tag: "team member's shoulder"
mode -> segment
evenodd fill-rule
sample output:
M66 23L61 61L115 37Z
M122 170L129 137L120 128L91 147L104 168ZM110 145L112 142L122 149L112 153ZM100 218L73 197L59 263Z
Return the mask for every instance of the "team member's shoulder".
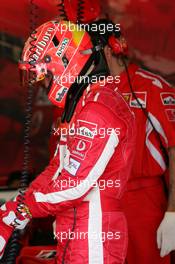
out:
M136 76L138 81L145 83L146 85L150 85L154 87L156 87L161 90L168 89L172 89L172 86L163 78L159 75L151 72L147 70L140 68L138 68L135 73Z

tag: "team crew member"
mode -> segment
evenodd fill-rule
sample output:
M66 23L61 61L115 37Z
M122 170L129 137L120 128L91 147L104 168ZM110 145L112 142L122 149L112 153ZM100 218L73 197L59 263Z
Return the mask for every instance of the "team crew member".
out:
M9 236L15 227L22 229L32 217L44 217L50 215L56 216L56 236L58 243L57 263L87 263L91 264L124 263L127 249L127 234L126 219L120 208L120 199L123 194L132 163L135 138L135 127L134 116L126 102L116 88L116 83L107 83L102 86L98 82L91 84L91 77L96 76L98 78L103 75L107 76L109 74L101 45L95 44L95 40L90 38L88 33L74 25L74 30L70 30L68 22L55 20L47 22L37 29L34 54L31 53L30 38L25 45L20 66L24 83L26 82L26 77L31 78L30 82L42 82L48 90L48 97L56 105L65 109L62 118L65 122L62 126L60 142L56 152L50 164L45 170L30 186L25 195L25 205L18 206L18 210L22 213L16 215L17 202L9 202L1 207L0 238L0 250L2 255ZM79 75L89 77L87 81L76 81ZM70 76L75 78L73 84L67 79ZM63 25L66 30L62 31ZM31 68L31 58L33 59Z
M128 62L127 58L127 43L123 36L116 38L115 36L99 36L104 44L106 40L105 53L112 77L120 75L119 89L135 114L136 119L137 133L136 154L132 168L130 179L127 186L127 191L122 200L122 205L127 218L129 234L129 245L127 257L127 264L146 264L150 263L161 264L170 263L169 253L175 249L175 93L173 88L164 80L159 76L142 69L136 65ZM169 160L169 196L167 205L167 199L165 174L167 171L168 164L167 160ZM118 55L116 56L116 50Z

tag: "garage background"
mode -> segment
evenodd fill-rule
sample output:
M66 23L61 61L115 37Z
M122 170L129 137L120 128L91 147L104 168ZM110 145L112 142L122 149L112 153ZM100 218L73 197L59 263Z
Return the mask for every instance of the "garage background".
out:
M31 32L31 18L36 26L60 14L58 5L63 2L60 0L37 0L33 1L27 0L1 0L0 17L0 186L15 186L15 182L19 179L23 164L23 145L25 106L25 91L20 86L17 65L24 42ZM175 2L163 0L106 0L93 2L94 12L98 13L100 9L112 19L116 23L120 23L124 33L128 41L130 50L130 56L141 65L154 72L160 74L167 80L174 85L175 83L175 48L174 50L175 36L174 32L175 24ZM41 90L34 97L32 124L31 141L31 158L30 162L31 170L31 174L35 175L42 171L48 162L49 156L48 140L50 136L52 123L53 109L46 96ZM71 17L76 15L74 10L77 6L78 0L70 0L72 10ZM31 3L35 3L35 8Z

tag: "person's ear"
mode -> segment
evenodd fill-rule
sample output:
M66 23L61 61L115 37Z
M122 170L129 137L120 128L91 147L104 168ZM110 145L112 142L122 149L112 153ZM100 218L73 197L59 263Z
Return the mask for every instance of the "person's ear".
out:
M107 45L104 47L104 51L107 61L110 61L112 56L111 48Z

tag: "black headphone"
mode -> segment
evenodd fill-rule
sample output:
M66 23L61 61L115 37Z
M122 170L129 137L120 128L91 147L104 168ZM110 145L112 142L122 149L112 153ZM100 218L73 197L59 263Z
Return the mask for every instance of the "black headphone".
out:
M88 25L87 30L91 37L94 46L102 45L103 47L107 45L109 45L115 55L127 55L128 53L128 47L127 43L125 39L122 35L120 28L117 26L111 21L107 19L100 19L98 20L93 22L89 24ZM98 29L98 32L97 32L93 30L95 24ZM102 25L104 26L103 31L102 33L100 30L100 26Z

